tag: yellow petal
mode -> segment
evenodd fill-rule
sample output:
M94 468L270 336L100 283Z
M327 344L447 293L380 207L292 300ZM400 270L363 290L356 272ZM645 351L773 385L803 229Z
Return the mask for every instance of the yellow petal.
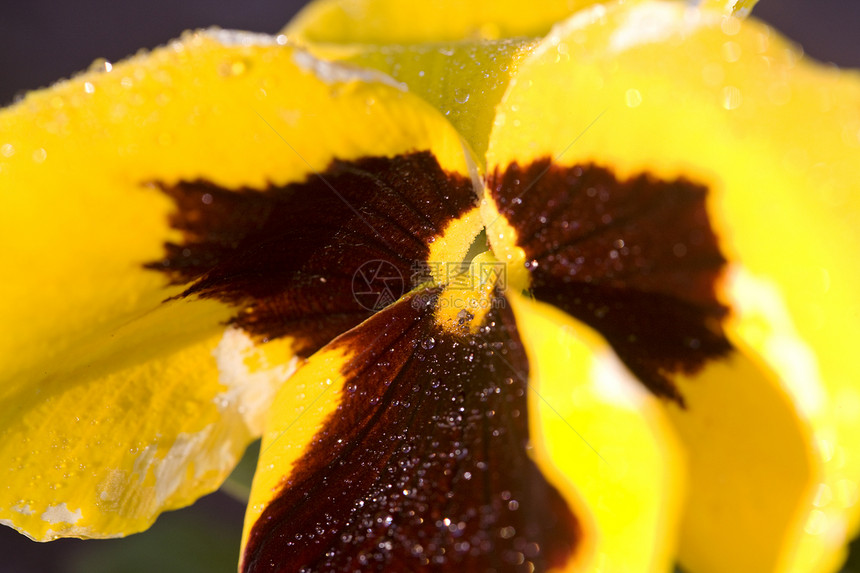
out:
M753 280L753 286L729 286L722 294L740 319L722 325L733 342L780 377L780 385L791 394L795 410L811 424L818 448L814 453L824 468L817 505L808 505L796 539L788 531L779 570L832 570L838 549L856 527L860 423L856 415L858 370L851 346L858 336L860 274L847 254L858 249L857 167L860 163L860 83L856 74L823 67L807 60L772 31L753 21L742 21L672 3L636 2L627 5L589 9L555 30L535 51L534 60L521 62L519 77L503 100L488 154L488 167L549 157L563 166L592 163L610 168L622 179L646 172L663 180L686 179L708 187L708 215L728 259ZM803 403L811 388L821 396L814 415ZM804 384L793 380L786 356L802 366ZM723 545L703 538L698 544L710 547L714 564ZM768 293L743 312L743 299L756 293ZM691 556L689 543L682 550L682 560Z
M588 5L595 4L595 0L575 0L564 2L545 0L530 3L525 10L521 2L511 0L473 0L466 2L451 0L407 4L394 0L318 0L305 7L283 31L292 40L319 42L385 44L404 43L441 42L466 39L492 40L522 36L537 36L545 34L554 23Z
M555 22L583 7L593 4L594 0L575 0L571 2L540 1L523 10L521 4L507 1L425 2L407 4L384 0L338 0L312 2L283 30L289 40L303 45L320 56L382 71L405 85L441 111L470 144L478 164L482 166L495 109L511 77L515 76L517 61L535 45L533 37L545 34Z
M683 457L672 428L658 400L643 389L624 367L600 335L551 306L509 294L532 369L529 378L529 400L536 443L535 458L559 489L570 496L569 502L582 504L594 520L594 540L591 547L592 559L581 571L639 572L672 571L677 543L676 535L684 494Z
M680 562L691 571L711 572L734 571L790 571L794 551L801 539L821 475L821 466L814 452L810 428L801 417L797 406L776 375L741 353L747 349L735 340L740 350L723 359L710 362L693 377L675 380L686 403L684 410L673 403L666 406L687 452L690 490L681 527ZM818 560L834 555L818 553Z
M187 504L218 487L246 445L261 429L260 415L268 407L268 396L289 374L292 354L289 337L267 343L223 324L235 318L236 309L215 300L169 300L187 289L154 269L165 256L165 242L181 249L194 226L173 230L170 223L195 210L175 212L178 204L164 192L204 180L225 194L293 183L328 168L334 159L388 158L422 151L443 170L460 178L463 209L471 209L472 186L460 139L450 126L419 100L368 75L325 64L263 36L214 31L191 34L161 49L34 93L0 113L0 253L5 272L0 290L0 356L4 365L0 388L0 456L9 472L0 485L0 519L41 541L63 535L101 537L128 534L147 527L160 511ZM437 257L462 256L480 225L475 221L459 225ZM427 231L440 239L448 227Z
M350 63L379 70L408 86L409 90L440 110L470 145L477 163L482 167L496 108L511 78L515 76L519 60L535 46L535 40L500 40L495 41L463 41L444 44L366 45L351 46L348 53L342 53L338 58ZM324 46L312 44L308 47L329 57L333 54Z
M831 394L835 385L822 379L821 362L814 352L814 348L798 331L797 323L787 309L783 291L773 281L737 268L731 272L727 286L727 295L732 301L736 312L727 328L738 347L747 347L762 365L762 369L772 369L781 384L783 391L794 398L794 407L811 428L811 439L816 454L810 490L807 494L805 510L793 519L800 534L784 549L780 571L812 572L836 572L847 555L846 541L854 535L853 526L856 519L857 482L851 449L855 442L857 408L856 381L844 383ZM789 482L783 474L776 482L784 486Z

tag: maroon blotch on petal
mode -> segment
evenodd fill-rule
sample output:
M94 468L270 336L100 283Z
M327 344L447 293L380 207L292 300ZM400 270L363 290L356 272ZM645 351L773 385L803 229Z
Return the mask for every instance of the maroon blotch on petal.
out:
M323 173L310 175L306 181L261 189L226 189L204 180L158 186L177 204L170 225L182 233L183 241L167 244L164 260L147 264L147 268L167 273L173 284L189 285L181 297L196 296L220 300L237 308L231 323L264 340L291 336L297 353L305 357L409 290L408 283L414 263L427 260L430 239L441 234L447 224L474 206L475 198L471 179L443 171L430 151L390 157L369 157L351 161L336 160ZM387 279L374 282L366 289L355 282L376 268L387 268Z
M707 187L685 179L663 181L646 173L621 181L608 169L591 164L563 167L546 158L525 166L514 164L490 177L489 189L501 213L515 229L526 257L534 297L555 305L601 332L630 370L655 393L684 403L669 375L676 373L694 374L709 360L725 356L731 348L720 324L730 310L717 299L716 286L727 264L708 218L706 206Z
M339 406L252 529L243 560L245 572L356 571L539 571L566 564L577 548L582 529L561 495L545 478L527 452L529 441L527 394L528 363L510 311L506 307L490 311L478 335L459 336L442 332L432 316L437 293L429 291L386 308L360 327L335 340L332 345L348 350L350 358L343 369L347 384Z

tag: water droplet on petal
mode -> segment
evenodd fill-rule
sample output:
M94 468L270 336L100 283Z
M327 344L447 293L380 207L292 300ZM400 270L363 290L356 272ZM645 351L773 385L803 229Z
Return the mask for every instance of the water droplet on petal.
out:
M248 65L243 59L235 59L222 62L218 67L218 71L219 75L226 77L239 76L245 73L248 69Z
M803 530L810 535L821 535L827 528L827 516L823 511L816 509L810 512Z
M813 504L817 507L825 507L830 504L833 499L832 489L825 483L821 483L818 487L816 494L813 500Z
M626 105L631 108L638 107L642 102L642 98L641 93L636 89L632 88L627 90L625 95Z
M112 69L112 65L107 59L100 58L93 61L89 67L89 71L98 72L110 72Z
M43 148L38 148L33 152L32 157L33 161L37 163L41 163L45 161L47 157L47 151Z
M740 90L734 86L725 86L722 90L722 106L727 110L734 110L741 106L742 102L742 95Z

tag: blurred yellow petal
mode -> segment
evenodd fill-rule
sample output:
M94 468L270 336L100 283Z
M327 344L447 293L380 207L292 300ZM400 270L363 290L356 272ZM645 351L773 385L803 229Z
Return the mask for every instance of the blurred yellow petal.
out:
M821 475L821 464L815 455L810 428L776 375L742 353L747 348L742 347L722 360L710 362L696 375L675 380L685 401L685 409L670 403L667 408L688 454L690 490L680 528L681 542L680 560L686 569L702 572L816 570L807 568L793 569L793 553L802 536ZM829 566L838 565L839 554L819 552L817 558L822 562L837 557Z
M33 537L125 535L146 528L162 510L185 505L218 487L248 442L260 433L269 396L291 372L297 338L288 331L254 331L248 308L271 318L285 309L257 304L255 285L266 285L267 276L250 282L245 274L264 249L277 253L258 233L273 226L261 213L278 212L295 193L336 194L318 174L377 182L362 188L378 197L354 212L339 199L329 199L342 216L371 223L370 235L399 226L370 208L392 197L413 207L409 211L392 199L389 208L421 221L420 239L400 232L380 248L430 257L430 244L438 238L437 258L462 257L480 224L474 215L473 185L460 138L430 107L373 75L326 64L264 36L214 31L191 34L162 49L29 95L0 114L0 241L5 274L2 287L0 350L4 366L0 396L0 457L9 471L0 488L0 519ZM329 298L313 284L302 310L319 310ZM322 238L315 253L339 252ZM302 272L298 269L272 268L271 273ZM356 244L349 241L328 236L335 245ZM416 195L398 197L397 185ZM304 218L303 228L313 229L313 219ZM407 272L413 260L398 261Z
M742 17L748 15L758 0L699 0L697 6L702 9L722 10L724 13Z
M477 163L483 167L490 131L496 118L495 110L511 78L516 76L518 63L538 44L535 37L545 35L555 23L580 10L597 3L593 0L547 1L532 2L525 11L520 3L479 0L452 2L421 2L408 4L391 0L316 0L304 8L283 31L288 41L304 46L321 57L383 71L439 109L470 144ZM740 15L747 14L755 2L743 0L709 0L701 2L709 7Z
M453 0L407 3L390 0L317 0L304 8L282 31L289 39L322 43L402 44L428 42L445 42L468 39L479 40L492 40L522 36L537 36L545 34L553 24L582 8L596 3L595 0L570 0L566 1L540 0L530 3L526 10L521 2L510 0L474 0L465 2Z
M835 384L822 378L821 363L807 337L801 336L795 321L787 309L783 291L774 282L740 269L734 269L727 284L727 295L733 302L736 312L727 326L736 344L749 349L748 354L755 357L763 369L772 369L781 383L783 391L794 398L794 406L803 420L810 425L815 455L815 470L805 509L795 520L802 533L784 550L781 571L803 572L810 571L826 573L838 570L847 554L846 542L856 533L858 482L853 463L856 449L856 430L859 401L856 397L856 381L852 379L834 379ZM784 485L789 481L782 477L779 481Z
M495 109L512 77L516 74L518 62L533 48L536 42L532 40L499 40L495 41L464 41L444 44L364 45L352 47L349 53L341 56L346 62L379 70L408 86L410 91L418 95L442 112L445 116L470 145L477 163L482 166L495 115ZM319 46L310 48L323 52Z
M684 458L671 426L658 399L648 393L626 369L600 335L550 305L509 294L531 367L529 378L529 400L535 444L535 459L557 487L569 496L569 503L582 505L593 518L594 533L589 548L591 560L586 565L573 571L649 572L672 571L678 542L673 532L677 531L684 498Z
M772 381L771 402L778 405L781 391L792 397L779 416L793 441L814 439L807 497L787 501L806 504L788 527L772 518L770 525L785 532L783 541L761 531L763 538L777 540L778 571L834 570L841 548L856 525L856 488L860 450L855 384L857 377L851 346L858 335L860 273L848 256L858 243L856 205L860 84L855 72L841 72L806 61L788 44L762 25L670 3L635 2L622 6L601 6L582 12L554 31L520 67L520 73L503 100L488 153L488 171L517 162L522 166L547 159L559 166L594 165L610 169L618 180L631 182L642 176L666 182L686 181L707 190L707 218L730 265L728 280L716 293L732 312L721 326L722 334L750 357L751 363L734 361L736 372L750 371L744 378ZM740 530L720 532L723 543L713 543L714 536L685 541L681 549L681 562L719 564L725 547L751 543ZM565 110L562 121L547 121L546 109ZM794 410L801 425L793 431L787 417ZM678 258L688 255L690 243L679 243ZM781 487L802 489L802 478ZM814 406L804 403L811 393L819 398ZM737 283L737 275L751 278Z
M286 37L323 57L382 71L402 83L442 112L471 146L476 162L482 166L497 105L511 77L515 76L518 61L535 46L535 37L546 33L555 22L584 7L596 3L592 0L540 1L523 10L521 4L509 1L421 2L408 4L387 0L325 0L313 2L303 9L284 30Z

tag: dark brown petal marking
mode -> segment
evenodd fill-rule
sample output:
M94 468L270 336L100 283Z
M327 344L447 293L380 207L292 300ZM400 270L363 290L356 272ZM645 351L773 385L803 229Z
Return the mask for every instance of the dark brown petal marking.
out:
M414 571L427 565L431 571L541 571L567 562L580 536L580 527L560 493L549 484L528 455L527 360L509 309L490 310L480 333L469 340L442 333L434 324L433 307L437 293L428 290L384 309L365 324L333 341L333 346L346 348L352 357L342 370L347 380L340 406L252 529L245 554L244 571Z
M261 338L295 337L297 352L306 357L339 334L358 324L372 313L365 301L353 297L353 277L363 264L381 260L398 271L404 282L394 298L407 291L412 262L427 260L430 239L442 232L449 221L465 213L476 202L470 179L444 172L430 151L392 157L370 157L351 162L335 160L326 171L303 182L259 190L250 189L228 190L204 181L186 182L160 188L176 202L177 210L170 223L184 234L182 244L167 244L165 259L146 267L167 272L174 284L191 284L182 296L196 295L221 300L238 308L232 323Z
M720 251L706 211L707 188L687 180L663 181L645 174L620 182L610 170L593 165L560 167L544 159L527 166L510 165L504 173L496 172L490 180L490 190L501 212L517 232L530 269L534 297L553 304L601 332L627 366L652 392L683 402L667 373L695 373L707 360L723 356L731 349L719 323L729 310L716 299L715 285L727 262Z

